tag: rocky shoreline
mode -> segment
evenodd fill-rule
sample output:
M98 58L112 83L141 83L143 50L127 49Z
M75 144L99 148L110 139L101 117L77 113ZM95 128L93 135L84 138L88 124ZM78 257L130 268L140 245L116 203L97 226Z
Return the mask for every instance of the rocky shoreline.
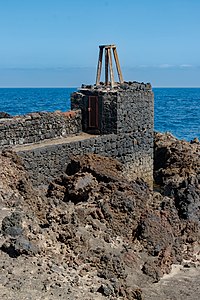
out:
M198 299L198 295L193 294L187 295L183 287L181 298L176 298L170 285L166 291L162 286L165 275L170 273L174 264L182 265L182 270L193 268L199 276L199 251L200 233L199 229L200 213L200 142L196 139L191 142L179 141L170 134L164 134L156 133L154 139L154 174L155 186L153 192L143 180L129 181L124 174L123 165L116 160L92 154L73 158L67 168L66 174L56 179L46 188L37 189L32 186L29 176L25 170L22 163L17 155L11 151L3 151L0 156L0 217L1 223L0 262L1 266L0 277L0 295L1 299L91 299Z

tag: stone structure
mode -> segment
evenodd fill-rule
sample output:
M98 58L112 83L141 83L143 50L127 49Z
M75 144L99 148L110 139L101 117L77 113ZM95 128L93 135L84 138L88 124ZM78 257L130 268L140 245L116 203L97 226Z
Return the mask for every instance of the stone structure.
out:
M72 109L82 109L82 120L83 130L86 132L104 135L115 134L116 138L113 148L115 150L112 155L107 148L103 153L115 157L124 163L125 167L129 169L129 174L134 178L138 176L150 182L152 181L153 159L153 139L154 117L154 98L150 84L139 83L135 82L127 82L118 84L113 88L109 88L102 84L101 86L83 86L79 91L72 94Z
M114 88L105 88L103 84L101 87L91 86L84 86L77 92L73 93L71 97L72 109L82 109L83 130L87 132L106 134L113 133L117 134L128 133L133 133L137 134L143 131L150 133L152 136L153 128L153 95L150 84L141 84L134 82L127 83L119 84Z
M76 112L71 112L63 113L59 112L51 113L34 113L22 116L19 116L11 118L4 118L0 119L0 147L3 146L21 145L26 144L39 142L43 140L50 139L58 137L63 137L67 136L71 134L76 134L82 131L81 120L81 111L77 110Z
M23 159L26 168L29 172L35 185L46 184L51 180L64 173L72 155L79 155L89 153L94 153L115 158L124 164L125 172L133 179L140 177L152 185L153 178L153 94L150 84L131 82L118 84L113 88L104 85L96 86L84 86L77 92L73 93L71 99L73 111L66 113L31 114L27 116L0 120L0 143L1 147L7 145L20 145L12 147Z

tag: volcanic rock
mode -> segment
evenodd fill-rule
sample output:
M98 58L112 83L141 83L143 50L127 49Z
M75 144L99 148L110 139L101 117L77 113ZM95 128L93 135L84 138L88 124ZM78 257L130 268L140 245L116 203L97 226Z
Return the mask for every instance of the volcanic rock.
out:
M13 117L9 114L5 112L0 112L0 119L3 118L11 118Z
M155 192L151 191L143 180L130 181L125 177L122 165L116 160L92 154L74 157L67 168L66 173L54 180L46 190L33 187L29 176L25 170L21 161L16 154L9 150L5 150L0 156L0 214L1 228L0 259L1 273L0 279L1 289L0 295L1 299L24 299L27 295L27 289L31 299L40 299L44 296L48 299L143 299L143 292L147 286L151 287L152 282L158 282L164 274L169 273L173 263L182 263L184 259L191 259L196 263L194 255L197 251L200 239L199 232L199 146L198 141L190 143L179 141L169 134L155 134Z

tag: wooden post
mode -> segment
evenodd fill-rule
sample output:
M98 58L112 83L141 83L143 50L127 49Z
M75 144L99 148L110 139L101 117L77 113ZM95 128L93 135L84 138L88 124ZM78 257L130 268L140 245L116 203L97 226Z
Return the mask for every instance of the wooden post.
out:
M114 74L112 64L112 63L111 48L106 49L108 50L108 59L110 70L110 75L111 87L114 87Z
M96 85L99 85L100 81L100 80L102 65L103 51L103 47L99 46L99 57L97 70Z
M109 60L108 53L108 48L105 48L105 83L107 86L109 82L108 73L108 64Z
M123 83L124 79L123 81L123 78L120 66L118 57L116 47L113 47L113 52L116 64L116 66L117 70L120 83Z

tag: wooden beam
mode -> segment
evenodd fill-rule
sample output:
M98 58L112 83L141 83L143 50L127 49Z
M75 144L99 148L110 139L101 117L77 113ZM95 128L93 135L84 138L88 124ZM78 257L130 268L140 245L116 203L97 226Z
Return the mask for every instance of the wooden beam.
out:
M109 60L108 55L108 50L109 49L105 48L105 83L107 86L109 82L108 73L108 64Z
M111 87L114 87L114 75L112 63L111 48L108 48L108 59L110 71L110 75Z
M99 56L98 63L97 72L96 81L96 85L99 85L100 81L101 74L102 64L103 53L103 49L100 45L99 50Z
M114 47L113 50L113 52L115 60L117 71L120 83L123 83L124 82L120 66L117 52L116 47Z

